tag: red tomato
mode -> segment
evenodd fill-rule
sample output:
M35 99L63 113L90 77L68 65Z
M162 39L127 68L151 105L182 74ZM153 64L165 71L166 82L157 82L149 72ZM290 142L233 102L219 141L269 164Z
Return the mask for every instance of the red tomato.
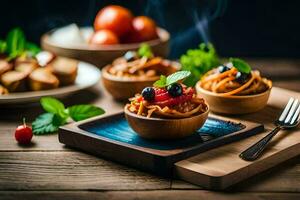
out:
M89 41L90 44L101 45L105 45L118 44L119 42L119 40L116 34L109 30L100 30L96 32L91 36L91 37Z
M137 41L138 42L146 41L154 39L158 37L156 29L156 25L154 21L150 18L145 16L137 16L139 17L135 17L132 22L133 30L133 35Z
M25 122L24 124L17 127L15 131L15 139L19 142L17 143L24 144L29 144L31 140L33 135L32 133L32 129L30 127L26 126Z
M116 35L120 36L124 35L130 31L131 29L131 25L133 17L132 13L127 9L123 7L114 5L110 5L112 6L107 6L100 10L97 15L94 22L94 29L97 31L103 29L107 29L113 31Z
M172 106L177 105L184 102L188 101L192 98L194 94L194 90L192 89L188 89L190 90L184 89L184 90L183 94L181 96L175 97L170 96L167 90L165 89L155 89L155 97L154 104L159 105L163 107L164 106Z

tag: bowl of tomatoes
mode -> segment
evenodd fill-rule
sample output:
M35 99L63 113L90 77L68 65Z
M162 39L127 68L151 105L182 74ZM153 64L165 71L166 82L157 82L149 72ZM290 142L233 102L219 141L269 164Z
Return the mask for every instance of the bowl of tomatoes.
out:
M169 52L169 42L170 36L167 31L157 26L154 20L146 16L134 16L131 11L123 7L115 5L109 5L99 10L96 16L92 27L79 27L75 24L55 29L43 35L41 39L41 45L43 49L53 52L58 55L74 58L95 64L99 67L102 67L109 63L111 63L114 59L123 55L128 51L136 51L142 43L146 43L151 46L152 51L157 55L165 58Z

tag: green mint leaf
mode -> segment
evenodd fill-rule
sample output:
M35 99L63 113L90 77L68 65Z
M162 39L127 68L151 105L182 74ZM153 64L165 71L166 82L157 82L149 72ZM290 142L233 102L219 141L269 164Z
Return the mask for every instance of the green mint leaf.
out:
M142 44L141 44L138 50L138 54L140 57L144 57L151 58L153 57L153 54L151 48L148 44L144 43Z
M22 30L19 28L13 28L8 34L6 40L6 50L9 55L9 58L12 59L20 55L24 52L26 43L26 39L24 34Z
M167 81L167 77L163 75L161 75L159 80L156 81L153 85L156 87L161 88L166 86Z
M66 119L68 118L68 114L65 110L65 107L63 103L57 99L56 99L52 97L42 97L40 101L41 104L44 110L50 113L56 114L61 117L61 118Z
M211 43L207 44L204 43L200 44L198 49L189 49L185 54L180 57L180 61L182 68L180 69L187 71L189 71L193 74L184 80L184 83L188 86L194 86L199 79L208 71L219 65L220 63L219 59L215 50L215 49Z
M177 72L176 72L168 76L166 80L166 85L164 86L167 86L172 84L178 81L186 78L191 75L191 72L189 71L179 71Z
M155 87L162 88L172 84L178 81L186 78L191 75L191 72L187 71L179 71L177 72L176 72L172 74L167 77L163 75L161 75L159 80L158 80L153 84Z
M249 64L245 61L241 59L237 58L230 58L229 60L238 71L243 73L247 73L247 74L251 72L251 68Z
M82 120L99 115L104 114L105 112L103 109L95 106L86 104L81 104L83 105L75 105L67 108L68 112L70 116L74 121L78 121Z
M0 41L0 53L5 53L6 51L6 46L7 46L5 41L1 40Z
M52 113L46 113L39 115L32 124L32 126L33 134L38 135L48 134L53 133L58 131L59 126L63 125L67 122L65 120L61 118L57 115Z

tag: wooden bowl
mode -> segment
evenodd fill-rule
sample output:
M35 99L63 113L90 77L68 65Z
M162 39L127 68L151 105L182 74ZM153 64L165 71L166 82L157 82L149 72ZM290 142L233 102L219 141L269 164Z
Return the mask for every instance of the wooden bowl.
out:
M217 113L228 114L245 114L257 112L265 107L268 101L270 95L271 87L266 91L262 93L254 95L236 96L228 96L224 97L212 92L206 90L201 87L200 86L199 81L196 85L196 90L198 95L206 100L206 101L210 106L210 110Z
M125 78L117 77L108 73L108 68L109 70L110 65L106 65L101 71L102 81L105 88L116 100L128 100L128 98L132 97L136 94L141 92L145 87L152 86L155 81L159 79L159 77L152 77L146 80L145 79L131 78Z
M50 35L56 30L52 30L42 36L41 41L41 45L43 49L54 53L57 55L73 58L91 63L101 68L106 65L112 62L115 58L123 56L127 51L132 50L137 50L141 43L124 44L110 45L96 46L85 44L80 44L68 45L68 46L55 43L51 40ZM161 28L157 28L157 32L159 37L158 39L151 40L147 42L151 47L155 55L163 57L167 57L169 52L169 41L170 37L169 33L165 30Z
M157 139L168 140L184 138L193 134L200 128L203 126L207 118L208 118L209 108L207 108L207 111L198 115L193 116L188 118L176 119L151 118L144 117L131 112L127 109L126 105L124 110L125 116L129 124L134 131L144 138L151 139Z

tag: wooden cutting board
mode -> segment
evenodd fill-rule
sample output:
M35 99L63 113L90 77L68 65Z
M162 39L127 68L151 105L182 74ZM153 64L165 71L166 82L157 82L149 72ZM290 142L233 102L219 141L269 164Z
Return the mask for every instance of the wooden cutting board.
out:
M269 132L274 126L272 122L276 120L290 97L294 97L300 99L300 93L290 91L278 88L273 88L267 107L263 110L257 113L240 117L238 117L239 119L248 120L260 123L264 123L267 130L262 133L237 142L226 145L206 152L181 161L175 164L174 172L176 176L188 182L192 183L211 189L220 190L237 183L247 178L263 171L300 154L300 134L299 125L297 129L282 131L274 137L262 157L254 162L248 162L239 158L239 154L244 150Z

